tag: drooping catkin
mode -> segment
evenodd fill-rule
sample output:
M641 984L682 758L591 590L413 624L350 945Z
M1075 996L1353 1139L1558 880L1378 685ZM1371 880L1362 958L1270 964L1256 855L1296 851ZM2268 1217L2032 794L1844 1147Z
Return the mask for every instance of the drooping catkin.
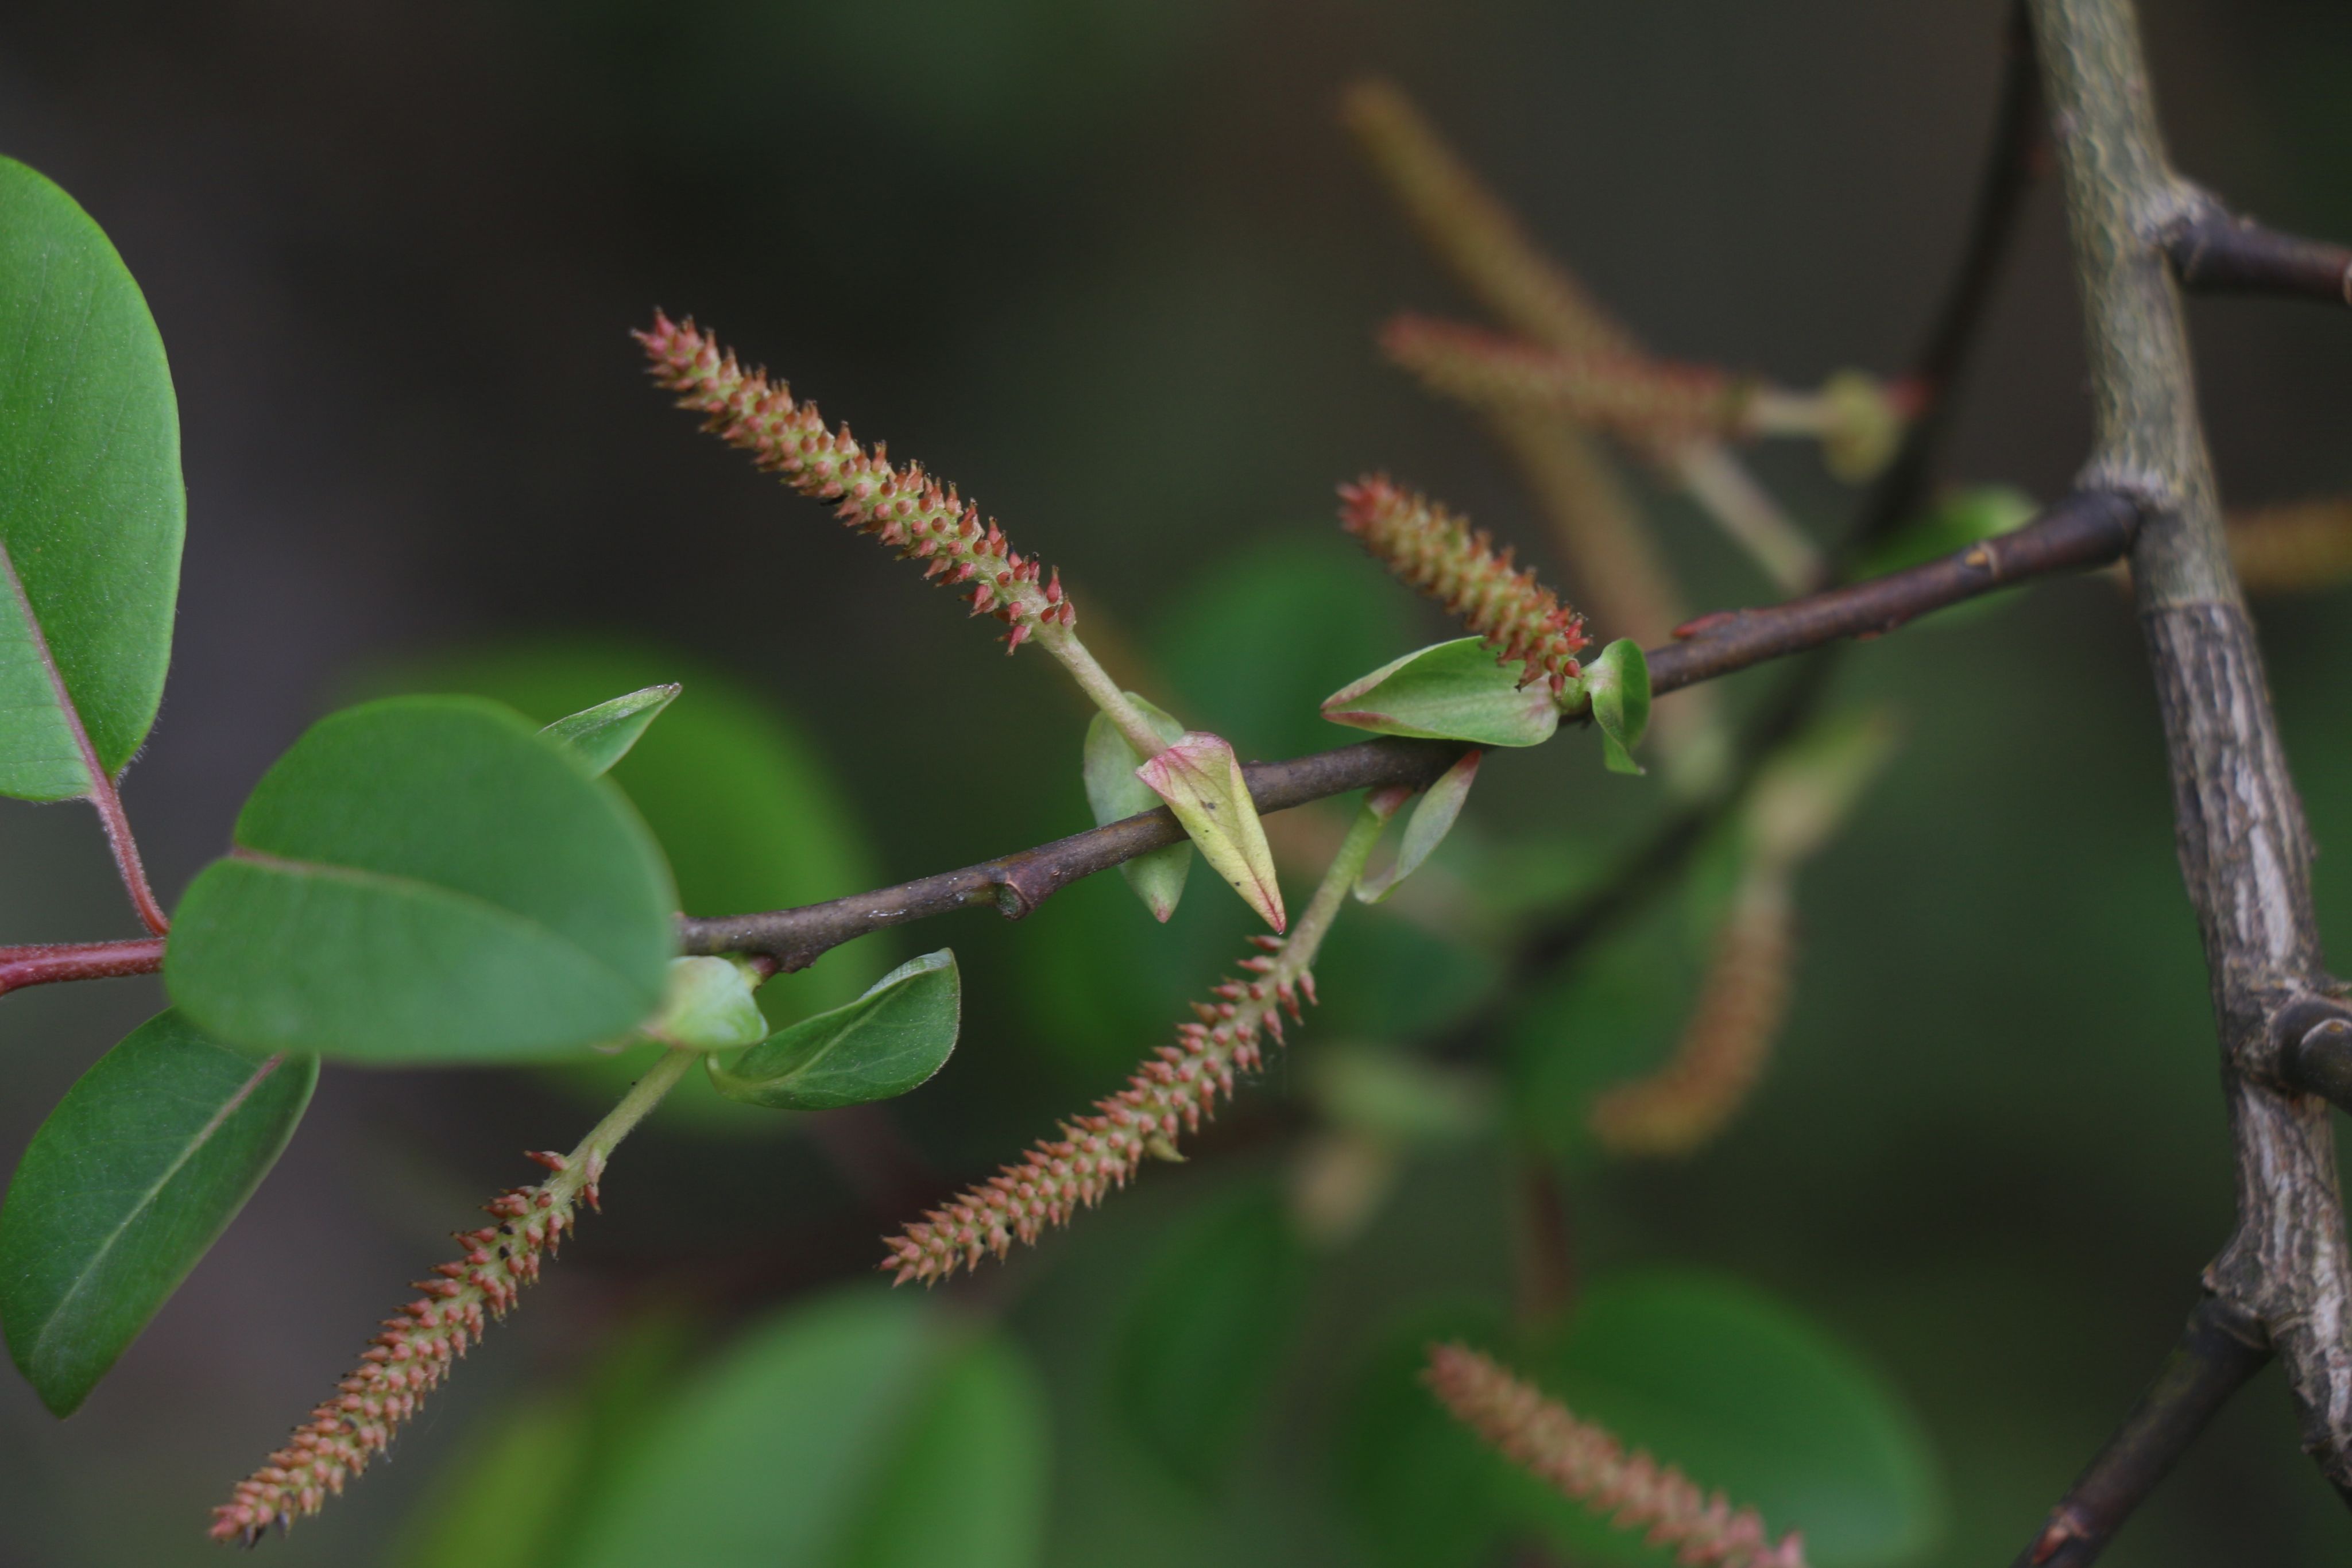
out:
M1497 1452L1620 1529L1643 1531L1650 1543L1675 1547L1680 1563L1729 1568L1806 1568L1801 1536L1792 1531L1772 1543L1755 1509L1734 1509L1720 1490L1710 1494L1672 1465L1662 1465L1643 1450L1631 1451L1609 1430L1578 1416L1484 1354L1456 1343L1432 1345L1423 1379L1446 1407Z
M284 1529L296 1518L315 1513L378 1456L470 1345L480 1341L490 1320L502 1318L574 1223L579 1201L595 1207L601 1160L538 1151L529 1156L555 1173L539 1186L509 1190L484 1207L497 1223L455 1236L465 1250L459 1260L437 1265L433 1277L414 1284L422 1294L386 1322L332 1396L316 1407L284 1446L234 1488L229 1501L215 1507L209 1532L215 1541L252 1543L273 1523Z

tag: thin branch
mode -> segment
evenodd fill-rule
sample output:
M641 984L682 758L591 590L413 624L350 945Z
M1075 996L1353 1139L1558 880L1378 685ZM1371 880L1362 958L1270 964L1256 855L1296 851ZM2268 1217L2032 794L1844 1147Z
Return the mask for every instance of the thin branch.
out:
M2137 517L2132 503L2113 495L2077 494L2059 502L2025 528L1932 562L1769 608L1726 612L1691 623L1687 639L1649 653L1654 691L1662 694L1847 636L1874 636L1921 614L2027 579L2111 563L2129 546ZM1009 918L1021 919L1068 883L1183 838L1172 816L1163 809L966 868L817 904L779 912L680 921L682 950L697 954L745 952L769 955L786 971L805 967L829 948L866 933L974 905L992 904ZM1251 764L1244 769L1253 798L1262 814L1369 787L1427 785L1461 753L1458 743L1385 737L1281 762Z
M2139 515L2135 503L2114 492L2081 491L2059 500L2030 526L1917 567L1797 599L1768 609L1718 612L1686 624L1679 642L1650 653L1653 691L1668 691L1843 637L1877 636L1927 612L2027 579L2106 564L2119 558L2133 538Z
M41 984L155 973L162 967L164 940L157 938L92 944L47 944L0 948L0 994Z
M2231 214L2210 200L2190 215L2173 224L2163 235L2163 247L2183 288L2200 294L2242 295L2308 300L2336 306L2352 305L2352 249L2280 232Z
M1839 554L1848 563L1867 546L1914 517L1926 499L1937 459L1948 438L1956 403L1954 392L1981 336L1981 325L2016 235L2025 200L2043 169L2046 136L2030 20L2021 0L2011 10L2006 31L2003 70L1994 126L1963 251L1944 299L1911 366L1910 376L1921 406L1906 428L1895 459L1874 482Z
M2018 1557L2012 1568L2087 1568L2234 1393L2268 1364L2272 1354L2262 1324L2218 1297L2209 1296L2191 1312L2181 1338L2120 1427L2052 1511L2042 1530Z

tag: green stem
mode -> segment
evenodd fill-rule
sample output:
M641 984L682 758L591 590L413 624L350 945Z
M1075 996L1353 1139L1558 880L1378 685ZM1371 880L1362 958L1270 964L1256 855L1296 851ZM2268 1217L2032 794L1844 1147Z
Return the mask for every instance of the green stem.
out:
M1373 848L1397 806L1375 803L1382 790L1368 797L1303 915L1294 924L1279 956L1276 974L1293 982L1299 974L1310 967L1321 944L1349 893L1362 873Z
M1139 759L1148 760L1167 748L1167 742L1070 629L1057 624L1039 627L1034 639L1070 673L1084 692L1113 722Z
M669 1048L574 1148L564 1170L552 1176L546 1185L560 1203L568 1203L599 1181L611 1153L707 1053L696 1050Z

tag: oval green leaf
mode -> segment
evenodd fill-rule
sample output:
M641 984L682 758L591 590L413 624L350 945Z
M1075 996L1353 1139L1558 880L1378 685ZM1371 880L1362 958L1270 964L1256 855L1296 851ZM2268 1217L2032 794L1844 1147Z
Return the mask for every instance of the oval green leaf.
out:
M14 1361L48 1407L60 1417L75 1410L233 1218L284 1148L310 1098L319 1066L312 1056L253 1058L214 1040L176 1011L165 1011L126 1037L78 1081L35 1134L0 1209L0 1314Z
M628 753L656 717L676 698L682 687L677 683L646 687L558 719L544 727L544 733L562 743L596 775L602 776Z
M1481 638L1468 637L1432 645L1399 658L1334 693L1322 703L1323 716L1333 722L1380 733L1430 738L1464 740L1489 746L1529 747L1551 737L1560 714L1547 687L1540 682L1519 685L1519 665L1502 666Z
M176 406L162 340L137 285L100 227L57 185L24 164L0 157L0 794L40 801L84 796L128 763L148 735L160 702L169 654L185 519Z
M563 1568L635 1568L670 1562L708 1568L1030 1568L1039 1559L1050 1467L1043 1395L1028 1364L1003 1338L952 1322L912 1300L862 1291L789 1312L750 1335L688 1386L649 1430L637 1459L592 1503Z
M1083 779L1090 808L1097 827L1157 809L1162 801L1135 774L1146 758L1137 756L1108 716L1098 711L1090 722L1084 742ZM1188 841L1167 846L1123 862L1119 868L1126 883L1159 922L1166 923L1180 902L1192 857L1192 845ZM1146 699L1131 692L1127 695L1168 745L1174 745L1185 732L1182 724Z
M729 1067L709 1059L709 1074L721 1092L732 1099L772 1108L810 1111L837 1108L897 1096L918 1087L939 1071L952 1051L960 1027L961 979L951 950L941 949L902 964L850 1004L793 1024L745 1051Z
M1215 1490L1241 1459L1251 1430L1271 1403L1281 1365L1300 1324L1308 1281L1308 1258L1276 1186L1254 1186L1187 1222L1150 1265L1118 1332L1113 1364L1114 1408L1140 1446L1181 1480L1202 1493Z
M618 791L510 710L477 698L392 698L341 712L317 724L262 779L237 821L234 853L204 870L184 897L166 953L165 976L174 1000L202 1026L239 1045L377 1062L484 1062L556 1059L627 1034L660 1007L676 932L668 873L650 835Z
M1826 1333L1793 1310L1738 1281L1690 1271L1654 1270L1605 1279L1590 1288L1550 1354L1528 1368L1551 1396L1734 1501L1758 1510L1774 1535L1801 1530L1814 1568L1871 1568L1911 1560L1932 1545L1944 1512L1936 1469L1917 1424L1891 1389ZM1577 1561L1650 1568L1673 1559L1524 1476L1515 1485L1527 1518L1541 1521L1562 1552Z
M841 896L886 881L846 791L830 771L824 748L767 697L670 648L553 640L459 657L404 673L401 683L412 692L461 692L502 701L534 719L552 720L604 695L683 675L681 694L609 775L641 813L670 863L683 910L709 915L790 907ZM769 1031L853 999L897 961L896 932L882 930L846 945L814 967L759 988L757 998ZM671 1094L654 1116L676 1128L760 1137L784 1134L791 1124L711 1092ZM568 1092L602 1110L625 1091L666 1048L648 1044L552 1068Z

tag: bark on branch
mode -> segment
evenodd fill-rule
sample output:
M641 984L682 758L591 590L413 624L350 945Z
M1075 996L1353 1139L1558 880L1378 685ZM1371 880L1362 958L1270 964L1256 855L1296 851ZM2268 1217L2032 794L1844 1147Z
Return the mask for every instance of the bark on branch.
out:
M2238 1228L2205 1278L2221 1310L2261 1328L2283 1361L2302 1419L2304 1444L2338 1490L2352 1488L2352 1290L2327 1106L2287 1080L2279 1019L2328 990L2309 893L2310 840L2276 730L2258 648L2230 564L2214 481L2196 405L2176 267L2175 237L2204 221L2213 203L2171 171L2161 143L2131 0L2030 0L2070 212L2093 382L2096 443L2084 483L2140 497L2147 515L2132 551L2133 578L2171 768L2179 857L2200 922L2220 1033L2226 1098L2238 1163ZM2210 252L2191 256L2188 271L2216 277Z
M2219 1298L2208 1297L2192 1312L2180 1339L2123 1425L2053 1511L2041 1532L2018 1557L2012 1568L2086 1568L2232 1395L2268 1363L2272 1354L2262 1326Z

